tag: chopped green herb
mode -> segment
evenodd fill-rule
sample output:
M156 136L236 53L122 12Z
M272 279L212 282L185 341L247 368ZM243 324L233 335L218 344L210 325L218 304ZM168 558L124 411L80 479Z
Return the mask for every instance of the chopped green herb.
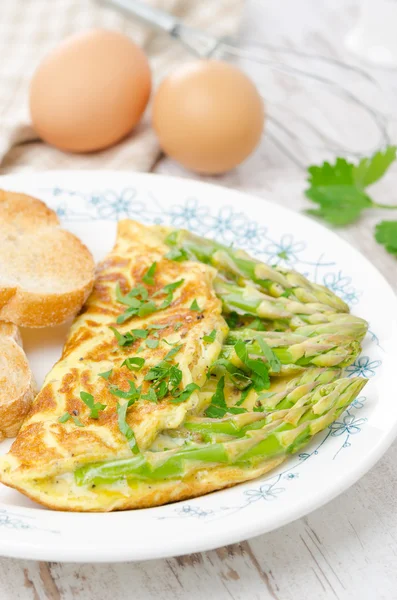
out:
M281 293L281 297L285 297L287 298L294 294L293 288L286 288L282 294ZM265 330L265 328L261 329L264 330ZM251 326L252 324L249 326L252 328Z
M239 316L238 313L233 311L226 317L226 321L230 329L235 329L237 325L239 320Z
M200 389L198 385L194 383L190 383L184 388L185 389L170 401L173 403L181 403L187 400L191 396L193 392L199 389Z
M163 309L169 307L173 300L173 295L174 291L184 283L184 278L175 282L166 285L160 290L153 295L155 296L166 293L166 297L160 305L158 309Z
M171 387L171 393L176 396L179 392L178 391L178 387L182 380L182 376L183 376L182 372L177 366L173 365L170 369L169 374L169 383Z
M146 326L148 330L160 330L165 328L169 326L168 324L161 325L159 324L149 324Z
M256 318L249 324L249 328L253 330L260 331L265 331L266 328L265 327L261 319L257 318Z
M228 373L234 385L239 389L245 389L252 384L252 380L244 371L233 364L230 360L224 359L218 359L213 365L213 369L217 369L217 367L221 367L225 369Z
M117 329L111 326L110 327L110 328L113 332L117 340L119 346L123 347L124 346L131 345L135 340L134 336L129 332L128 332L124 335L120 333Z
M168 294L168 293L173 292L178 288L184 283L184 279L181 279L177 281L166 285L162 288L162 291Z
M169 340L163 339L162 338L162 342L163 342L169 346L174 346L178 345L178 342L174 342L174 343L167 341Z
M227 406L225 400L224 392L225 382L225 378L223 375L218 381L216 390L211 399L211 403L205 412L205 415L211 418L222 418L227 411Z
M125 366L130 370L139 370L143 367L145 363L145 359L140 357L132 357L125 359L121 365L121 366Z
M58 418L58 422L63 423L67 422L71 417L70 413L69 412L65 412L63 415Z
M135 454L139 453L139 449L137 445L134 433L130 426L128 424L126 420L127 411L129 406L129 402L125 402L125 403L121 405L117 402L117 409L116 407L118 418L118 424L120 432L125 436L128 442L131 451Z
M134 308L130 308L125 311L125 312L121 314L117 317L116 322L119 324L121 324L133 317L137 315L138 309Z
M269 372L265 363L258 359L250 359L248 353L246 344L240 339L234 346L235 353L241 361L251 372L248 376L252 379L253 386L256 391L261 391L268 388L270 384Z
M153 301L149 300L141 305L138 310L138 316L143 317L149 315L158 310L157 306Z
M148 335L148 331L144 329L132 329L131 332L135 338L146 339Z
M80 421L78 417L74 415L72 415L68 412L65 412L62 416L58 418L58 422L63 423L64 423L71 419L73 420L76 426L80 427L84 427L84 424Z
M123 295L121 291L119 283L116 283L116 299L121 303L125 304L129 306L132 305L136 305L135 300L136 296L140 296L142 300L146 300L148 297L148 292L144 286L139 285L131 289L127 294Z
M178 331L183 325L183 323L181 322L177 322L174 326L174 331Z
M146 342L147 347L151 349L153 349L157 348L159 344L159 340L155 339L147 339Z
M145 274L142 278L143 281L148 285L154 285L154 276L156 271L157 265L156 261L155 263L154 261Z
M101 373L100 373L97 375L101 377L106 380L107 380L112 376L113 370L114 369L109 369L111 370Z
M195 311L202 312L200 308L196 299L191 303L190 310Z
M142 399L148 400L151 402L156 403L158 402L158 398L155 390L153 387L149 387L147 394L141 396Z
M278 357L274 353L271 349L269 345L265 342L261 336L257 336L255 338L259 345L263 354L267 360L270 367L273 372L276 373L280 372L281 367L281 363Z
M175 356L180 350L182 348L183 344L181 344L173 347L167 354L164 358L165 361L169 360Z
M243 404L251 390L253 386L251 385L250 385L242 391L240 398L236 403L236 406L239 406Z
M134 381L130 380L128 381L130 389L127 391L122 390L116 386L110 386L109 390L114 396L125 399L129 400L129 405L132 405L139 397L141 393L141 387L136 387Z
M144 378L147 381L152 381L159 400L169 392L175 396L179 393L179 385L182 379L182 372L177 365L173 365L165 359L151 368Z
M209 344L214 342L216 337L216 331L214 328L209 335L204 335L203 338L204 342Z
M183 249L176 248L172 248L165 256L167 259L179 262L183 261L188 259L188 256L185 250Z
M94 398L92 395L86 392L82 391L81 393L80 391L80 397L83 402L85 403L90 410L90 417L94 419L98 419L99 412L104 410L107 406L101 403L95 403Z

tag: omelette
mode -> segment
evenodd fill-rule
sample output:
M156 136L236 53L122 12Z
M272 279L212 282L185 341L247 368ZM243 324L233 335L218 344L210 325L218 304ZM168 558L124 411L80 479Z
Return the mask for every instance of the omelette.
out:
M120 221L115 248L99 266L94 289L81 313L72 326L61 358L49 373L29 415L7 455L1 458L0 479L44 505L65 510L107 510L141 505L133 488L126 495L124 486L98 493L77 489L72 475L77 468L93 462L133 456L128 432L133 431L134 447L142 451L149 447L159 431L179 427L187 412L198 410L199 398L196 389L204 383L209 368L219 353L228 328L221 314L221 304L214 294L212 283L215 271L210 267L196 263L172 261L163 257L168 250L148 228L132 221ZM153 381L146 377L163 363L173 371L169 389L159 403L150 392ZM140 400L129 407L124 419L120 407L134 399L135 391L140 389ZM204 344L203 337L216 330L216 338L212 344Z
M346 327L346 316L338 318L339 305L333 297L335 318L327 317L331 324L323 325L321 340L309 338L303 359L286 351L278 352L282 360L294 360L303 366L297 376L270 381L269 372L280 372L280 360L263 338L257 340L260 358L249 356L252 333L234 344L238 366L226 358L223 350L230 341L229 327L223 315L224 305L215 292L219 272L213 265L195 260L177 248L169 248L161 230L126 220L119 222L116 245L98 268L93 292L72 326L61 357L48 374L30 412L8 454L0 458L0 481L50 508L73 511L106 511L148 507L197 496L257 477L278 465L336 419L367 382L363 378L340 378L346 352L335 353L332 329ZM309 353L321 354L333 368L317 368ZM365 326L348 318L348 340ZM278 336L286 343L285 333L271 333L270 344ZM305 328L307 337L314 334L312 325ZM254 326L253 316L248 315L250 328Z

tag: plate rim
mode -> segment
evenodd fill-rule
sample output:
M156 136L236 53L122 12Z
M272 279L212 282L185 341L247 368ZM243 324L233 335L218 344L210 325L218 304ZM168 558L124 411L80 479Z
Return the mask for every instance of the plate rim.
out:
M293 522L334 499L353 485L367 472L373 467L387 450L397 435L397 418L394 423L380 438L365 461L360 462L352 468L342 477L338 487L324 489L307 499L305 503L289 510L284 517L278 518L275 523L258 522L247 527L246 519L235 519L235 527L216 532L216 539L211 539L211 530L206 531L207 536L199 541L186 539L166 548L149 552L134 552L134 546L120 549L97 548L94 557L87 556L88 546L84 551L84 546L76 549L62 548L61 544L50 546L46 543L38 544L33 543L21 544L21 540L7 541L0 540L0 555L16 558L51 560L70 562L119 562L129 560L152 560L195 552L201 552L261 535ZM20 182L21 187L34 186L39 187L39 182L35 182L36 178L73 177L95 177L99 187L102 179L118 177L146 180L156 179L173 180L182 185L190 186L211 187L215 193L220 187L223 193L231 192L236 195L262 202L269 207L276 206L279 212L300 217L312 228L324 230L336 240L339 246L351 253L365 265L374 270L381 279L383 284L389 291L397 313L397 297L392 287L380 271L358 250L332 230L303 214L290 208L275 203L268 199L271 193L262 198L253 193L226 187L215 183L160 174L110 170L70 170L41 171L36 173L26 173L8 174L0 176L0 186L6 186L9 181L14 189ZM18 511L22 511L27 514L36 514L42 508L18 507ZM392 344L397 342L397 332L394 326L391 336ZM9 509L12 505L0 502L0 508ZM72 514L66 511L50 511L56 514ZM126 513L108 513L107 517Z

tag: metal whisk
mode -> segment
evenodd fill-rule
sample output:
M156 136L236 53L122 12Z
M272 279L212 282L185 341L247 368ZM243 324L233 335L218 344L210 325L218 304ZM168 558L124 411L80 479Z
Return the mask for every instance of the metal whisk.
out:
M153 28L166 33L172 38L180 43L193 55L200 58L218 58L226 60L237 60L249 68L250 63L255 63L263 66L267 74L279 74L305 82L305 92L309 84L320 87L335 98L341 100L353 110L352 115L360 111L366 116L375 128L377 140L368 148L356 150L348 147L340 142L343 126L334 128L338 135L332 136L315 126L312 117L306 118L302 109L297 115L290 105L282 106L269 100L269 88L264 89L263 81L257 81L258 86L264 96L268 110L267 119L272 128L267 128L266 135L298 166L303 168L306 162L300 160L299 144L309 136L314 140L308 147L324 151L329 154L341 153L353 156L360 156L389 143L386 120L383 114L341 83L342 76L356 77L375 90L378 84L366 71L333 58L261 43L255 43L229 38L217 38L201 30L187 26L177 17L136 0L100 0L101 2L119 9ZM336 80L310 69L313 62L337 69L338 76ZM283 117L287 112L297 120L299 132L285 124ZM303 61L304 68L293 66L286 62L285 57L290 57ZM273 58L274 54L280 56L282 60Z

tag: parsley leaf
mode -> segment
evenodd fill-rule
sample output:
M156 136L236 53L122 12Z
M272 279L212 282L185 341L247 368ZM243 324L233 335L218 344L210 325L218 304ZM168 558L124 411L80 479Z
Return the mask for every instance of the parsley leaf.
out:
M98 376L103 378L103 379L107 380L112 376L113 370L114 369L109 369L111 370L101 373L99 373Z
M129 332L128 332L124 335L120 333L117 329L111 326L110 327L110 328L113 332L117 340L119 346L121 347L125 346L130 345L135 342L135 337Z
M124 362L120 365L122 366L126 366L129 370L139 370L143 367L145 363L145 359L144 359L140 357L130 357L123 361Z
M138 399L141 393L141 387L137 388L133 380L128 380L129 386L131 388L127 391L122 390L116 386L110 386L109 390L114 396L129 400L128 404L131 405Z
M237 325L239 320L239 316L237 312L233 311L226 317L226 321L230 329L232 329L236 328Z
M204 342L209 344L214 342L216 337L216 331L214 328L209 335L204 335L203 338Z
M245 366L251 371L250 375L255 391L261 391L268 388L270 384L269 372L265 363L258 359L250 359L248 353L246 344L241 339L234 345L234 349L238 357Z
M372 207L372 202L369 196L363 191L357 188L353 185L331 185L325 186L312 187L304 192L308 198L319 205L320 208L307 210L307 213L317 217L322 218L334 226L344 226L355 222L359 217L363 209Z
M143 281L148 285L154 285L154 276L156 271L157 265L156 261L155 263L154 261L145 274L142 278Z
M160 295L165 293L166 297L158 308L162 309L167 308L172 303L173 299L173 292L184 283L184 278L175 282L166 285L160 290L153 295L155 296Z
M157 339L149 339L147 340L146 341L146 346L151 349L155 349L157 348L159 344L159 340Z
M164 358L165 361L169 360L172 358L179 352L183 345L181 344L173 347L167 354Z
M183 249L176 248L172 248L165 256L167 259L179 262L189 259L188 258L187 252Z
M139 451L136 441L135 436L133 431L126 421L126 416L129 405L129 402L125 402L125 403L121 405L117 402L117 409L116 407L118 418L118 424L120 432L126 437L130 448L134 454L137 454Z
M250 377L243 371L236 366L230 361L222 358L223 359L219 359L213 363L213 368L220 366L224 368L229 374L231 379L235 386L239 389L244 389L252 384Z
M92 395L83 391L79 393L81 399L86 405L90 410L90 417L94 419L98 419L99 412L104 410L106 407L106 405L98 402L96 404Z
M66 412L58 418L58 422L63 423L67 422L71 417L70 413L68 412Z
M389 146L383 151L376 152L372 157L361 159L357 165L342 158L337 158L335 164L325 162L320 166L312 166L308 168L309 176L308 181L310 187L304 192L308 198L320 206L319 208L307 210L309 214L322 218L331 224L337 226L343 226L352 223L358 219L362 211L368 208L397 208L397 206L390 206L377 203L366 193L365 189L381 178L396 159L396 146Z
M147 394L141 396L142 399L145 399L150 401L154 403L156 403L158 402L158 398L155 390L153 387L149 387Z
M143 317L149 315L158 310L158 308L154 302L150 300L146 302L141 304L137 312L138 316Z
M147 330L143 329L132 329L131 332L135 338L145 339L147 338L149 334Z
M363 158L359 161L358 165L353 168L353 177L356 184L359 188L364 188L378 181L385 173L396 158L396 146L387 146L384 151L379 151L369 158Z
M141 302L137 298L137 296L140 296L142 300L146 300L148 296L147 290L142 286L138 286L130 290L127 294L123 295L121 291L119 282L117 282L116 287L116 298L118 302L126 305L132 308L133 307L137 308Z
M190 383L184 388L185 389L170 401L173 403L180 403L185 401L191 396L193 392L200 388L199 387L198 385L194 383Z
M211 399L211 403L205 412L205 415L211 418L222 418L227 411L227 407L224 394L225 381L225 377L223 375L218 381L216 390Z
M261 348L262 353L266 359L272 371L276 373L280 372L281 367L281 363L278 357L274 353L270 347L260 336L256 336L256 340Z
M196 299L191 303L190 310L195 311L202 312L200 308Z
M397 258L397 221L383 221L376 225L375 233L375 237L378 243L383 244L388 252L395 255Z
M249 328L253 330L260 331L265 331L266 329L261 319L257 318L256 318L249 324ZM289 293L287 296L287 289L281 296L288 297Z
M65 412L62 416L58 418L58 422L63 423L67 422L71 418L74 422L76 426L80 427L84 427L84 425L77 416L73 415L72 416L69 412Z

